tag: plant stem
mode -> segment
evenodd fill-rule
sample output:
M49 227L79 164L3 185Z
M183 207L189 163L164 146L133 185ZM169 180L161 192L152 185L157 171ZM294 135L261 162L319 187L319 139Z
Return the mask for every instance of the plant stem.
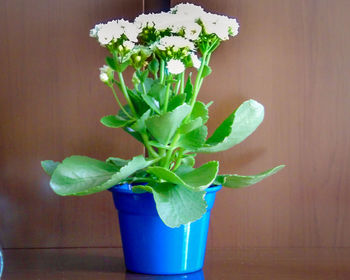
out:
M169 95L171 84L172 76L173 75L169 74L167 86L165 96L165 102L163 108L163 113L167 112L168 105L169 99Z
M176 96L179 92L180 87L181 83L181 76L179 80L178 78L178 80L176 84L175 90L175 94ZM179 76L177 77L179 78Z
M121 109L128 118L133 119L133 118L125 109L121 103L118 97L114 88L113 84L109 86L111 87L109 88L111 88L115 98L117 102Z
M179 154L176 161L174 168L173 166L173 171L176 171L181 164L181 162L184 150L185 149L181 148L179 150Z
M180 93L183 94L184 93L185 81L185 70L182 74L181 72L181 82Z
M160 59L160 80L161 84L164 84L164 79L165 65L165 61L162 59Z
M146 148L151 156L151 157L156 158L160 157L159 156L157 152L153 149L149 143L148 137L145 133L141 133L142 138L144 142L144 144Z
M137 115L137 113L133 105L127 92L127 89L124 81L123 74L121 72L117 72L118 74L118 75L120 82L123 94L129 105L131 110L136 117Z

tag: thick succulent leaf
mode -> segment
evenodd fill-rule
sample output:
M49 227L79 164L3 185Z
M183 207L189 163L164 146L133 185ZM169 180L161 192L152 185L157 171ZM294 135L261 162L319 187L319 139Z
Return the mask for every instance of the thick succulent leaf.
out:
M202 120L204 125L208 120L209 118L208 108L210 105L209 106L199 101L196 101L196 102L194 105L191 115L191 119L194 120L198 118L199 116Z
M101 118L100 122L107 127L116 128L127 126L133 122L128 119L124 119L123 117L116 115L109 115Z
M256 128L260 125L264 117L264 108L261 104L256 101L252 100L246 101L221 124L216 130L211 137L207 140L205 145L197 151L199 152L208 153L218 152L226 150L241 142L254 132Z
M194 191L202 191L209 187L215 179L217 175L218 171L218 167L219 165L217 161L212 161L205 164L198 168L192 170L187 173L179 175L165 168L156 166L154 167L149 167L146 171L150 173L161 179L171 183L179 185L184 186Z
M169 101L168 107L168 111L171 111L183 104L185 101L185 94L178 94L173 96L172 96Z
M184 118L190 113L191 108L188 104L183 104L174 110L170 112L166 112L165 114L161 115L156 115L149 118L145 121L147 128L157 141L163 144L168 144L169 141L173 136L175 132L179 127Z
M195 163L195 157L191 156L188 156L181 159L183 160L181 162L183 165L193 167Z
M60 164L57 167L53 173L51 178L50 185L54 192L60 195L72 195L86 191L97 186L102 185L111 178L111 177L119 168L111 164L84 156L72 156L67 158Z
M145 94L141 94L141 96L143 99L151 109L159 114L160 114L159 103L156 99L150 96Z
M148 161L141 155L135 157L124 166L116 173L106 182L104 183L102 187L106 189L107 189L121 182L131 175L138 171L147 167L152 164L155 161L153 160Z
M132 189L136 191L144 190L152 193L156 204L157 211L164 224L169 227L174 228L200 219L206 212L207 204L204 198L206 193L203 191L196 192L188 189L181 186L168 183L162 183L152 186L136 186Z
M142 143L143 143L143 140L141 134L130 127L125 127L122 129L131 135L137 140Z
M187 103L190 102L191 99L193 95L193 85L191 79L192 74L191 72L188 76L184 90L185 96L186 94L186 98L185 100Z
M247 176L237 175L238 174L230 175L221 175L217 176L216 181L217 183L221 184L226 187L233 188L240 188L249 186L255 184L268 177L276 173L286 166L285 165L281 165L263 172L256 175Z
M203 121L201 117L198 117L198 118L191 120L188 122L181 125L179 129L179 133L184 134L188 133L198 128L203 125Z
M206 126L202 124L202 126L194 130L193 130L186 134L181 135L177 143L177 146L180 147L184 148L187 150L191 151L195 151L203 146L207 137L208 131Z
M46 173L47 174L51 177L54 171L60 163L61 162L57 162L50 160L43 160L45 161L41 161L41 165L43 169Z
M119 168L120 168L126 165L131 160L127 160L115 157L110 157L105 161L108 163L110 163L114 165Z
M144 113L131 127L134 130L142 133L146 133L146 127L145 122L150 116L151 111L150 109Z
M166 86L162 84L159 82L155 81L151 87L149 93L147 94L154 98L159 102L159 107L163 107L165 101L166 95Z
M212 70L210 66L209 65L205 65L203 69L202 75L202 79L203 78L211 74Z
M82 156L73 156L66 159L58 166L52 176L50 184L53 190L60 195L86 195L96 193L107 189L121 182L134 173L139 170L147 167L154 162L152 161L146 161L142 155L135 157L124 166L120 168L112 164Z

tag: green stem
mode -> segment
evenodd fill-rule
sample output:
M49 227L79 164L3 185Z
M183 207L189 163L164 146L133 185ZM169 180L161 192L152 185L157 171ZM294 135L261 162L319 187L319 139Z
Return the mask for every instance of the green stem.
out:
M167 86L165 96L165 102L163 108L163 113L167 112L168 104L169 100L169 96L171 84L172 76L173 75L169 74Z
M146 148L151 156L151 157L156 158L160 157L159 156L158 154L152 147L149 143L148 137L145 133L141 133L142 138L144 142L144 144Z
M127 89L124 81L123 74L121 72L117 72L118 74L118 75L120 82L123 94L129 105L131 110L136 117L137 115L137 113L133 105L127 92Z
M191 109L193 109L193 107L197 98L197 96L199 92L199 86L201 83L203 70L206 64L206 58L208 54L207 52L204 52L201 65L199 69L197 74L195 83L193 91L194 91L194 93L192 97L190 105L191 105Z
M115 98L117 102L121 109L128 118L133 119L133 118L125 109L121 103L118 97L117 96L116 92L113 85L114 84L110 85L110 89L111 88Z
M185 70L182 74L181 72L181 84L180 93L183 94L184 93L185 83Z
M180 80L179 78L176 84L175 91L175 95L177 95L179 91L181 82L181 78Z
M181 164L183 154L184 150L182 147L179 151L179 154L177 160L173 169L173 171L176 171Z
M165 61L162 59L160 59L160 80L161 84L164 84L164 79L165 65Z

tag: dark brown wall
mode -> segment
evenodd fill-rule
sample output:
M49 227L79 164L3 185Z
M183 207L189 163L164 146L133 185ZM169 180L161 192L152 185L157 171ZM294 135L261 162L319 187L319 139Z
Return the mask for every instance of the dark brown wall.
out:
M194 2L204 6L207 10L237 17L241 26L240 35L222 45L212 57L213 72L204 83L200 98L205 101L214 100L209 125L211 131L244 100L253 98L265 105L266 117L260 128L243 143L229 151L214 155L200 156L200 163L214 158L221 160L221 173L254 174L281 163L289 165L285 170L255 187L242 190L224 190L219 193L212 215L209 247L350 247L350 173L346 171L350 165L350 119L349 115L350 101L350 35L348 31L350 2L345 0L267 0L263 1L247 0L203 1ZM59 1L6 0L0 2L0 99L1 139L0 152L0 237L6 247L120 246L116 215L109 192L81 198L57 197L48 188L48 177L40 170L39 162L43 159L60 160L71 154L81 154L103 159L111 154L126 158L142 153L142 148L123 132L102 127L98 121L100 117L115 110L111 93L98 79L98 67L103 64L105 52L88 34L89 29L97 22L119 17L131 18L140 13L145 5L142 0L116 1L109 0Z

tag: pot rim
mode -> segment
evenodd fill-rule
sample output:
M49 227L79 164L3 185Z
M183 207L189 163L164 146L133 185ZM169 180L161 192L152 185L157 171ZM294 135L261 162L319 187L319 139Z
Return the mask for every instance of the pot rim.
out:
M145 193L136 193L132 191L131 186L135 185L135 183L130 184L129 183L125 183L123 184L119 184L112 187L108 189L109 191L113 192L126 193L128 194L141 195ZM204 190L208 193L215 192L219 191L222 187L222 185L211 185L206 189ZM136 183L138 185L146 185L146 183Z

